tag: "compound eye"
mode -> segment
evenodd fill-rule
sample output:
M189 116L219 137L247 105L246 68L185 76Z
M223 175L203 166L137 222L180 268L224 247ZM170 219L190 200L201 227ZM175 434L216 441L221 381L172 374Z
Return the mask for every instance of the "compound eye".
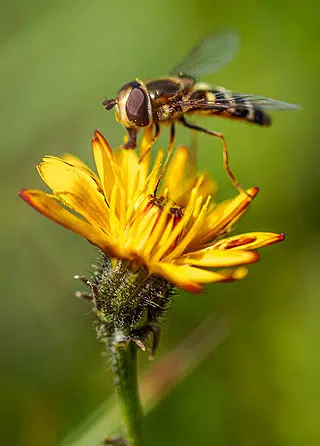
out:
M146 93L140 88L133 88L129 95L127 99L126 106L126 112L128 120L133 123L137 126L141 126L141 127L149 125L148 103L148 99Z

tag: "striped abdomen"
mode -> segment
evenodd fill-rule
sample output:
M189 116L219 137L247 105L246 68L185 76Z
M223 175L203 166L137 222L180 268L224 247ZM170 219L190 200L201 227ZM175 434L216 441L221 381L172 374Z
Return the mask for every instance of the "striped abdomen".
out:
M263 111L260 107L253 102L249 96L238 94L225 89L222 87L208 88L207 84L196 84L193 91L188 98L188 102L190 105L187 110L184 111L187 113L193 113L219 116L231 119L235 119L257 124L263 126L267 126L271 124L271 117Z

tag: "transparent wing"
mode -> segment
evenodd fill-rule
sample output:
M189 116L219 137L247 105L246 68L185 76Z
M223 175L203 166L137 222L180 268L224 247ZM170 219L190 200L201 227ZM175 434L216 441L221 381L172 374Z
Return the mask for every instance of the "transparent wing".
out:
M210 108L220 110L227 110L234 107L238 108L250 109L254 108L276 110L295 110L300 108L298 105L285 102L254 94L242 94L227 92L214 92L215 99L211 101L204 99L191 99L177 101L177 106L185 106L193 108Z
M237 52L239 40L238 36L234 31L226 30L217 34L211 35L197 43L184 58L171 72L171 74L176 75L182 73L196 78L203 75L212 73L232 60Z
M250 108L250 106L255 105L259 107L264 109L283 110L295 110L300 108L299 105L294 104L285 102L286 101L281 101L259 95L255 94L244 94L232 93L232 101L241 106L247 104ZM218 93L216 96L219 101Z

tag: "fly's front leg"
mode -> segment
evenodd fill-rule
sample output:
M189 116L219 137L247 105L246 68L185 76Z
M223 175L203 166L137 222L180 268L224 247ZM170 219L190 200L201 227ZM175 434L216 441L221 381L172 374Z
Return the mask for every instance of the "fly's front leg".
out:
M122 144L122 148L127 149L135 149L137 146L137 133L138 133L137 129L133 128L127 128L126 126L126 128L128 135L128 140L123 146Z
M183 125L191 129L213 136L220 138L222 142L223 146L223 154L224 168L231 181L234 186L240 193L244 193L250 197L247 193L240 185L236 177L233 173L230 168L229 161L229 156L227 144L223 134L218 132L209 130L193 124L187 122L183 116L180 121Z

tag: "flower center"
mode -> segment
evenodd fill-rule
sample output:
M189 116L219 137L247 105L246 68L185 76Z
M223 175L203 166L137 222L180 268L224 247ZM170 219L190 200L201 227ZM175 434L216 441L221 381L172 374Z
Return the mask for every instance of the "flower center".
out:
M149 202L146 206L145 211L147 212L151 209L158 208L159 214L159 216L169 202L168 198L162 197L157 197L153 195L149 195ZM184 207L179 205L175 203L172 203L172 205L168 214L169 219L173 217L176 222L180 221L184 214Z
M175 203L174 203L164 196L156 197L153 195L149 195L148 202L142 211L143 219L146 223L143 239L144 239L144 247L146 251L150 255L154 254L160 246L165 247L162 257L166 255L174 249L183 235L183 231L178 232L171 241L169 241L176 227L183 217L184 215L184 207Z

